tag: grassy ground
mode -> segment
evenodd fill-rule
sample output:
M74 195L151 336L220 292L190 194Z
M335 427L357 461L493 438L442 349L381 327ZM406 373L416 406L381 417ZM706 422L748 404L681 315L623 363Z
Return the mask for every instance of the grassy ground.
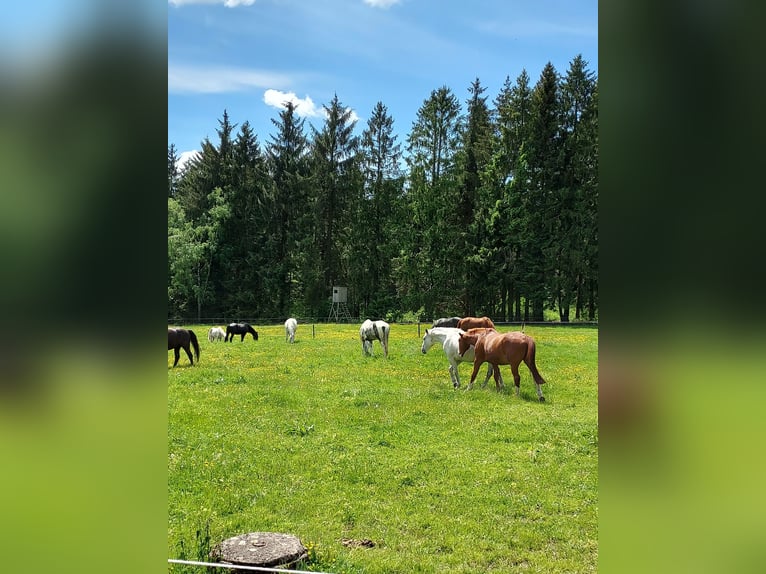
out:
M183 354L178 367L170 368L174 356L168 352L169 556L194 558L206 550L205 534L214 542L253 530L295 533L310 550L310 561L302 567L331 572L369 573L418 572L591 572L596 570L598 505L597 350L598 330L590 327L527 326L525 332L537 340L537 366L549 384L543 385L546 403L538 403L530 373L522 364L521 397L514 397L509 367L502 367L507 391L496 393L493 381L483 390L478 382L471 391L464 391L472 367L461 365L462 389L452 390L445 357L438 344L422 356L417 325L392 325L390 354L387 361L376 341L372 358L362 358L357 325L317 324L313 338L311 325L299 325L295 345L286 344L282 326L258 327L259 340L207 343L207 327L192 326L201 341L202 359L192 368ZM373 540L374 548L349 548L340 543L342 538Z

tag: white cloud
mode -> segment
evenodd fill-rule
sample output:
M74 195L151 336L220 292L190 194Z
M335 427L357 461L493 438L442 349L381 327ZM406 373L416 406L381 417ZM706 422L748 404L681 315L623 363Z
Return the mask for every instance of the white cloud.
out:
M289 83L287 76L277 73L253 69L214 66L206 67L184 66L170 65L168 69L168 91L176 93L223 93L247 90L253 88L263 88L267 86L280 85Z
M175 6L180 6L194 4L222 4L227 7L231 8L239 6L249 6L254 4L256 0L168 0L168 3Z
M393 5L400 3L401 0L363 0L365 4L373 7L380 8L387 8Z
M179 154L177 165L179 172L185 168L187 162L194 158L199 152L198 150L192 150L188 151L184 151Z
M273 89L269 89L264 92L263 100L268 105L277 108L283 108L288 101L294 104L298 115L302 117L318 117L327 118L327 113L323 106L317 106L314 102L308 95L304 98L298 98L296 94L292 92L284 92ZM359 117L354 110L346 109L351 111L350 121L359 121Z
M290 92L284 92L273 89L269 89L264 92L263 100L268 105L277 108L283 108L288 101L294 104L296 108L296 113L300 116L304 116L317 117L322 116L324 112L323 108L317 106L308 95L302 99L297 97L296 93Z

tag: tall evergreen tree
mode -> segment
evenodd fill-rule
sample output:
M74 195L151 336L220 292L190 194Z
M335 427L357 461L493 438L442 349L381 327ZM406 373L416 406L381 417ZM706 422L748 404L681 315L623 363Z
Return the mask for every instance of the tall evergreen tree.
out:
M477 78L468 88L470 96L467 102L467 117L463 135L463 143L460 155L461 160L460 165L461 181L457 206L457 212L459 231L457 249L465 254L465 262L462 275L462 308L465 315L494 314L496 302L496 292L486 280L486 273L490 265L486 233L486 225L489 210L496 199L496 191L485 178L493 155L493 129L490 110L486 102L487 97L482 95L486 90Z
M267 237L267 225L270 220L270 184L259 142L248 121L244 121L236 135L231 141L225 199L229 209L222 231L223 238L217 256L214 276L218 278L216 299L220 304L219 313L234 318L249 316L267 316L273 312L268 299L262 296L264 284L262 269L268 269L267 253L257 247L263 245Z
M352 116L352 110L343 106L336 94L329 105L323 106L326 114L326 119L321 130L314 129L313 148L313 162L319 255L318 260L322 288L329 297L332 286L348 284L348 259L347 243L351 226L351 214L355 212L358 194L354 192L360 188L360 179L358 155L359 139L353 132L356 122Z
M495 256L499 258L498 264L504 271L500 281L502 306L508 317L518 321L522 320L522 296L526 301L524 318L529 319L527 275L524 271L528 253L520 248L527 225L526 212L522 206L529 184L529 173L527 159L531 126L532 102L532 90L527 72L524 68L513 85L508 76L495 101L497 141L496 158L496 176L501 182L502 195L497 206L498 214L504 214L494 222L502 221L511 227L500 237L495 239Z
M395 302L396 288L391 271L391 260L396 256L399 230L405 217L401 210L402 178L400 163L402 152L396 136L393 132L393 120L383 103L378 101L362 134L360 162L364 183L357 216L354 221L352 229L353 259L351 263L352 280L362 309L370 316L384 317L386 312L398 310L398 306Z
M587 64L579 54L571 63L566 75L561 82L561 169L562 178L558 206L558 214L553 231L554 246L552 250L553 259L551 273L553 301L558 308L560 321L568 323L570 307L578 298L589 275L587 246L588 237L595 222L590 220L591 213L587 206L589 191L586 187L592 186L596 180L593 168L593 132L591 118L591 103L595 89L594 73L587 71ZM581 304L577 303L578 312Z
M314 221L310 218L311 210L307 193L309 170L307 153L308 143L304 130L304 121L296 115L296 106L291 102L286 102L277 119L271 119L277 131L271 138L266 150L269 170L273 184L273 215L270 227L272 240L269 244L274 257L270 263L275 271L275 281L273 285L277 302L277 316L297 314L297 301L304 301L310 308L314 293L313 265L316 257L311 253L314 247Z
M460 229L457 209L460 181L457 166L457 158L461 145L463 122L459 100L447 86L432 91L419 110L407 140L407 163L410 171L408 185L409 219L414 222L397 262L397 273L402 283L400 289L407 297L408 307L415 309L423 307L427 315L462 313L460 270L465 253L457 251Z
M179 174L178 164L179 158L175 145L172 142L168 147L168 198L175 197L177 189Z
M561 150L559 84L558 73L549 61L543 70L532 94L532 123L530 128L528 161L531 183L523 200L526 224L523 250L527 256L525 273L526 294L532 310L532 321L542 321L550 289L549 278L555 246L554 230L559 212L559 194L561 187Z

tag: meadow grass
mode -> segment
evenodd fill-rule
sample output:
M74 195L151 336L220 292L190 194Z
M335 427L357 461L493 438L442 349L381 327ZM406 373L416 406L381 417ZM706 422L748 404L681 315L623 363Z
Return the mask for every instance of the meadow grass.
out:
M311 325L299 325L295 345L286 344L283 326L256 326L260 340L207 343L207 327L193 326L202 346L201 360L192 368L183 353L178 367L171 369L173 354L168 352L168 423L169 556L176 559L182 546L189 557L200 532L209 533L211 543L255 530L296 534L311 552L304 569L351 573L472 572L591 572L596 571L598 502L597 329L592 327L527 326L525 331L537 341L537 367L548 383L542 387L547 401L539 404L529 370L521 365L521 398L514 395L510 369L502 367L507 390L497 393L492 380L482 389L483 371L471 392L466 390L472 365L461 364L462 389L453 390L447 369L448 364L438 343L423 356L417 325L392 325L388 360L376 341L373 357L362 358L357 325L317 324L313 338ZM373 540L374 548L349 548L340 543L343 538Z

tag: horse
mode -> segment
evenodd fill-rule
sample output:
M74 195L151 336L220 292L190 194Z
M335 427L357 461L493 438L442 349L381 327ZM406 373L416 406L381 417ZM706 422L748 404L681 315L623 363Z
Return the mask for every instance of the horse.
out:
M362 324L359 332L362 345L363 356L372 355L373 340L379 340L383 348L385 357L388 358L388 341L390 330L389 324L382 320L374 321L367 319Z
M486 328L495 329L495 325L489 317L484 316L480 318L474 317L465 317L459 320L456 326L461 329L466 331L473 328Z
M209 342L220 341L225 339L225 333L223 329L219 327L212 327L208 333L208 338Z
M250 333L257 342L258 338L258 333L254 328L247 323L232 323L227 326L225 338L226 342L232 341L234 335L241 335L241 341L244 341L246 334Z
M445 328L457 328L459 320L462 318L458 317L452 317L448 318L439 318L433 322L432 328L444 327Z
M486 331L482 333L471 330L459 335L459 351L461 355L465 354L471 345L474 345L474 365L468 389L472 388L473 383L480 367L483 362L489 362L493 364L493 373L498 390L504 386L500 372L499 365L510 365L514 380L516 397L520 395L520 378L518 367L523 359L534 379L539 402L545 402L541 387L546 382L538 371L535 363L536 345L533 338L520 332L510 332L501 334L496 332Z
M459 353L458 341L460 333L464 333L464 331L456 328L434 327L425 331L421 351L424 355L435 342L440 342L449 363L449 372L454 389L460 388L460 381L458 371L458 362L473 362L474 358L474 351L473 347L469 348L463 357ZM488 367L486 377L482 386L485 387L493 371L493 365L489 364Z
M175 359L172 367L177 366L180 356L180 348L184 349L193 367L194 361L192 356L191 347L192 345L197 359L199 362L200 350L197 338L193 331L181 328L168 328L168 350L174 349Z
M295 336L297 328L297 320L293 318L288 318L284 324L286 335L286 341L289 341L290 343L294 343Z

